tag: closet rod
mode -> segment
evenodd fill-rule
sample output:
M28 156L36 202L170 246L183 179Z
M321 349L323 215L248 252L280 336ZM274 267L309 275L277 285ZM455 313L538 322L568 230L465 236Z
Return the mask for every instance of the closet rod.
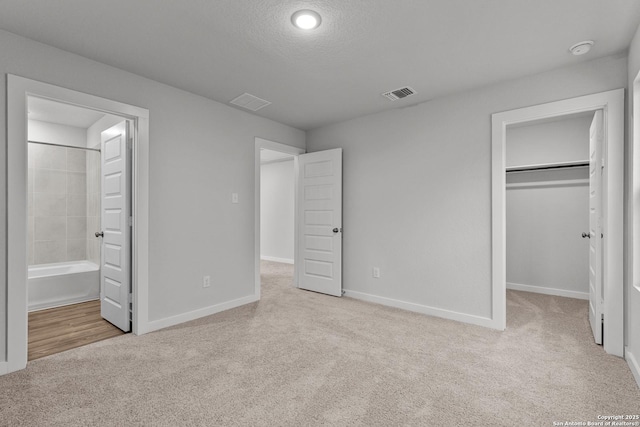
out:
M46 145L59 147L70 148L86 150L91 151L95 151L99 152L102 150L98 149L85 147L80 147L61 144L57 144L44 142L34 141L27 141L28 143Z
M512 168L514 169L507 168L506 173L518 172L524 172L546 170L562 169L571 168L584 167L589 166L589 162L583 162L581 163L567 164L547 165L533 166L529 167L517 168Z

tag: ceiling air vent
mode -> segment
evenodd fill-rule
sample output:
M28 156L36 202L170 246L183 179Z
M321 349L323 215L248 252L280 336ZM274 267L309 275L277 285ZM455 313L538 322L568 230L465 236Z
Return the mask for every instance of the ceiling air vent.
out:
M407 97L416 93L417 92L413 89L407 86L408 87L404 87L387 92L386 92L381 95L392 101L394 101Z
M265 100L257 97L248 93L244 93L231 101L230 103L249 110L254 112L264 107L268 106L271 102Z

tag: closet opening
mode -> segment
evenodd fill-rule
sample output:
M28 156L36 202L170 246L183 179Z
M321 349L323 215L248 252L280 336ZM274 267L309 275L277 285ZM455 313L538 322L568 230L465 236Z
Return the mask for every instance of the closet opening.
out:
M602 214L601 199L590 201L591 190L600 196L602 191L595 191L595 185L601 186L601 169L590 156L591 130L602 127L602 112L587 111L579 113L525 122L507 126L505 147L506 183L505 207L506 211L506 290L507 312L529 309L536 306L540 309L554 307L559 316L573 316L582 319L588 317L590 288L593 293L602 293L602 277L590 277L591 268L602 274L602 259L596 260L591 248L596 239L589 238L596 230L590 230L590 220L598 220L594 215ZM595 331L601 338L595 342L602 343L602 329L600 325ZM593 311L594 323L596 315L601 322L601 312ZM602 251L598 247L597 256L602 257ZM590 177L592 167L595 173Z
M508 126L506 134L506 231L507 289L589 300L589 256L588 239L581 237L589 230L589 130L594 118L594 111Z
M604 118L602 109L506 126L506 266L507 312L511 309L516 310L528 304L536 304L558 308L558 315L582 318L588 317L595 343L603 344L604 254L602 248L603 230L604 168ZM562 300L558 298L570 298L584 302ZM545 297L530 295L545 293Z
M516 293L518 285L531 296L559 297L557 303L541 300L528 302L529 307L534 309L544 304L554 310L567 301L582 303L580 322L584 322L584 305L588 308L588 321L594 341L604 346L605 352L623 357L624 353L623 239L624 111L624 89L609 91L492 114L492 210L492 322L496 329L507 329L507 293ZM541 125L527 131L530 138L545 127L566 126L569 120L586 121L592 117L587 139L589 146L586 159L583 147L577 156L570 144L556 142L542 150L531 151L539 144L521 143L521 147L512 146L513 133L530 125ZM577 204L563 205L586 191L589 203L581 196L582 209L576 210ZM579 242L587 248L587 269L584 255L574 258ZM582 266L573 277L583 277L575 281L564 272ZM563 262L557 262L562 247L575 248L574 252L563 252ZM527 227L511 227L516 220L529 221ZM567 210L571 223L565 219L562 227L557 223ZM516 283L517 277L530 279L532 283ZM588 283L588 301L583 301L585 284ZM539 198L545 194L550 196L545 203ZM512 205L512 199L525 205ZM538 258L537 265L532 258L533 253ZM588 228L583 227L588 216Z
M506 128L505 158L506 172L506 305L508 318L523 310L549 317L549 328L556 331L563 329L560 324L579 324L589 317L595 342L602 345L602 307L600 303L604 298L602 283L603 253L599 234L602 220L602 149L603 119L602 110L584 112L511 125Z

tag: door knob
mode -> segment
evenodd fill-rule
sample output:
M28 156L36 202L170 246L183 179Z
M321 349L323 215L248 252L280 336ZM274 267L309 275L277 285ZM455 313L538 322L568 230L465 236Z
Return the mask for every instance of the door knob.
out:
M588 238L592 237L590 235L590 233L587 233L583 232L582 234L582 238Z
M333 231L333 233L337 233L341 230L338 228L334 228Z
M98 232L95 232L95 237L104 237L104 232L102 231Z

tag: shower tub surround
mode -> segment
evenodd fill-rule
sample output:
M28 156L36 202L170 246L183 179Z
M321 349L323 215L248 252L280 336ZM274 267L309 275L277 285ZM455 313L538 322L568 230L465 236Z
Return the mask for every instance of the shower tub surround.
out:
M28 198L28 265L34 265L83 260L87 259L88 230L87 226L89 214L87 183L87 167L89 163L99 163L92 158L99 157L99 153L85 150L33 143L29 143ZM91 217L95 218L95 203L92 196Z
M100 195L100 152L88 150L73 138L60 140L51 145L46 137L28 142L28 310L33 311L98 299L100 291L99 265L100 261L100 243L93 233L99 229ZM57 129L64 129L67 135L84 132L86 142L86 130L56 124Z
M28 310L33 311L99 299L99 266L89 261L73 261L71 262L29 266L28 273Z

